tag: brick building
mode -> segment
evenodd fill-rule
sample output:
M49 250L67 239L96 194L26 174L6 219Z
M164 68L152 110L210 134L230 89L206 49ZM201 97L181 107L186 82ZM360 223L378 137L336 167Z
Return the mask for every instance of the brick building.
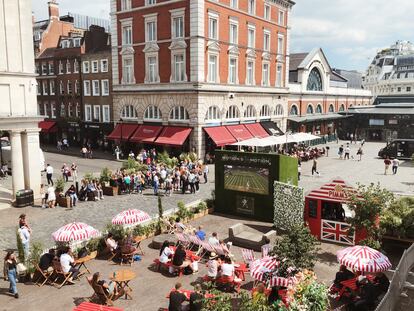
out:
M247 1L229 0L191 0L187 1L165 0L111 0L112 63L113 67L114 111L114 120L118 120L119 124L108 138L126 140L143 145L161 145L179 150L194 150L201 156L218 146L254 136L245 124L274 121L282 129L286 129L288 84L289 44L289 23L290 11L294 3L289 0L251 0ZM124 123L133 123L126 125L121 135Z
M321 48L317 48L308 53L290 54L289 79L289 106L288 129L294 132L307 132L319 135L327 135L341 132L342 123L349 108L355 106L367 105L371 102L372 95L370 91L362 89L362 86L355 83L357 81L361 82L361 74L354 72L336 70L332 69Z

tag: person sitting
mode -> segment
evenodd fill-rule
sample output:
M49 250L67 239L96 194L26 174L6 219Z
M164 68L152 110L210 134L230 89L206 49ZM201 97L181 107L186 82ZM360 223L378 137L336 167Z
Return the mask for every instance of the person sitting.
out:
M98 192L96 188L94 183L91 181L90 180L87 184L86 191L88 193L93 193L94 197L95 200L99 200L98 196Z
M217 278L218 270L218 264L217 257L216 253L212 252L210 253L209 259L207 263L207 275L210 280L214 280Z
M374 279L374 284L377 290L378 294L378 295L382 295L386 293L388 290L390 283L389 279L388 278L383 272L378 272L380 273L377 273Z
M53 260L55 257L55 249L49 249L48 253L43 254L40 258L39 261L38 265L41 270L44 271L52 272L53 270L52 266L53 264Z
M195 235L202 241L204 241L206 236L206 234L204 230L203 232L203 227L201 225L197 228L199 229L195 232Z
M182 223L180 218L178 216L175 221L174 227L176 228L177 232L184 232L186 230L186 226Z
M114 240L113 235L112 233L108 233L106 241L105 241L107 246L111 252L112 252L116 251L118 247L118 243Z
M182 305L187 299L187 298L184 293L181 292L181 290L182 284L178 282L175 285L175 290L171 291L169 299L169 304L168 311L182 311L183 309L183 305Z
M76 279L80 272L79 269L75 268L75 263L74 259L70 254L70 249L69 247L65 247L62 249L62 253L60 257L60 262L63 272L67 273L70 272L72 273L71 277L68 280L68 282L74 284L73 280Z
M224 278L228 282L234 282L238 283L241 282L241 279L240 279L235 276L235 269L230 258L229 257L225 257L224 262L221 266L220 269L220 276Z
M183 246L180 243L177 248L174 254L172 261L172 263L175 267L184 268L188 267L194 272L191 266L191 261L186 259L186 251L185 251Z
M91 283L93 287L97 285L102 286L102 287L106 293L107 294L111 296L113 294L116 296L112 298L114 299L114 300L118 298L123 295L123 294L124 293L120 294L121 290L123 293L123 290L117 287L119 286L114 282L110 281L109 283L104 280L99 280L100 276L100 272L97 272L93 274Z
M216 232L213 232L211 236L210 236L208 240L209 244L213 246L215 245L219 245L219 241L218 236Z
M87 197L87 186L86 181L82 179L81 181L81 185L80 189L78 193L78 199L81 201L85 201Z
M134 244L131 233L130 235L125 236L121 246L121 253L124 254L133 254L137 253L138 250L136 248L133 244Z
M201 311L202 309L202 303L203 295L201 291L201 286L200 284L196 284L194 287L194 292L190 294L190 298L189 309L191 311Z
M357 283L359 287L359 294L356 298L356 300L349 305L349 310L362 310L360 311L370 310L374 308L376 299L378 297L376 289L374 284L370 283L366 277L362 275L359 275Z
M225 256L233 257L234 255L230 253L230 251L227 245L223 240L219 240L219 244L218 244L221 248L224 253Z
M164 264L170 261L171 261L172 256L174 255L174 251L170 248L175 244L166 240L163 244L160 251L159 259L160 263L164 263Z
M68 196L70 199L70 206L76 206L76 203L78 198L76 193L76 189L74 185L72 184L66 192L65 196Z
M354 278L355 276L352 272L348 270L346 266L342 265L341 264L340 269L336 274L334 282L335 286L340 289L343 285L342 286L341 282Z
M99 200L103 200L104 198L103 190L100 182L95 180L94 183L96 189L98 194L98 198Z

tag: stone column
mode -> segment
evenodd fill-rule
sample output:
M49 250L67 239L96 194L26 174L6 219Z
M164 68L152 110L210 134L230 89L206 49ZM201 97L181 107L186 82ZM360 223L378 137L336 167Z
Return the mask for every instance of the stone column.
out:
M22 153L22 149L21 132L17 130L13 130L10 134L11 140L11 150L12 172L13 198L14 200L16 197L16 192L19 190L24 189L25 185L24 179L23 158Z
M39 140L39 131L38 127L33 129L26 129L26 131L22 133L22 145L23 157L24 179L25 189L32 189L34 193L34 198L36 199L40 198L41 171L44 167L41 167L41 160Z

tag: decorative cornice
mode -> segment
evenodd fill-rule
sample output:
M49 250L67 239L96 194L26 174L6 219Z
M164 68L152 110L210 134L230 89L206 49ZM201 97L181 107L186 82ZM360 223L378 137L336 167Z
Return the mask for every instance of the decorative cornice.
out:
M124 46L120 52L119 54L122 55L134 55L135 53L135 51L133 47L131 46Z
M185 49L187 48L187 45L185 41L183 40L173 40L170 45L169 48L170 50Z
M239 48L236 46L230 45L228 48L228 54L238 56L240 53Z
M147 42L143 50L144 53L157 52L158 52L160 48L159 47L157 43L153 42Z
M256 53L254 49L250 49L250 48L246 50L246 57L251 58L255 58L257 57Z
M218 51L216 52L220 51L220 46L218 42L216 41L209 40L207 43L207 47L209 51Z

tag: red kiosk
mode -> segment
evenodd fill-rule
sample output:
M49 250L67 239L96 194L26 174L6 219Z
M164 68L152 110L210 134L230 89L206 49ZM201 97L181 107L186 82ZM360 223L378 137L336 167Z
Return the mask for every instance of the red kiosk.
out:
M348 201L347 197L349 192L357 191L353 187L348 185L344 180L336 179L331 182L324 185L320 188L312 191L305 197L305 205L304 218L309 227L312 234L322 241L326 241L350 245L354 245L366 237L366 233L359 230L352 235L347 235L351 225L346 222L346 218L353 217L347 206Z

